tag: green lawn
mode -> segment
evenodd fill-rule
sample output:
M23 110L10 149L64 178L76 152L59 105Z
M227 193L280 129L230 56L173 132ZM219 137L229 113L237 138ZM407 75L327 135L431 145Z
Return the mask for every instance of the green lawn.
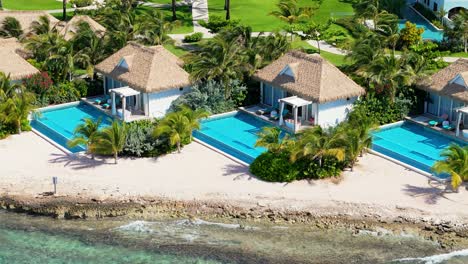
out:
M189 53L189 51L171 44L167 44L163 45L165 48L178 57L181 57Z
M322 50L320 54L321 56L336 66L340 66L344 65L348 63L345 59L345 56L335 54L328 52ZM293 49L303 49L309 52L318 52L318 49L317 49L309 44L305 41L299 40L294 40L291 45Z
M451 53L445 56L452 57L457 57L468 58L468 53L462 52L459 52L455 53Z
M286 24L273 16L269 15L269 13L275 10L278 0L237 0L231 2L231 18L236 19L240 19L242 23L251 26L254 31L272 31L281 29ZM326 22L325 21L332 16L336 17L340 17L346 14L350 14L353 10L351 4L344 2L344 0L323 0L320 7L313 16L313 20ZM218 15L223 17L225 16L224 5L224 0L208 0L210 15ZM301 6L306 6L311 5L312 0L297 0Z
M54 0L3 0L3 5L5 9L12 10L50 10L61 9L62 7L62 2L61 2Z
M178 19L179 20L181 24L180 26L175 28L172 32L169 33L174 34L185 34L192 33L193 31L193 27L192 14L189 6L183 6L181 7L177 7L177 11L176 12ZM172 17L172 10L169 8L156 8L164 13L165 17L168 21L171 21ZM139 6L137 12L146 12L150 10L155 9L154 7L143 6Z

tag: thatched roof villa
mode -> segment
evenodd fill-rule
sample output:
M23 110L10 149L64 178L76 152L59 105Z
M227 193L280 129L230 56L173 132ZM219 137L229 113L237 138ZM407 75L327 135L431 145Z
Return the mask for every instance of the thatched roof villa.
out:
M23 56L25 53L21 51L23 47L16 38L11 38L7 39L0 39L0 71L10 76L13 81L18 81L26 77L40 72L40 71L30 64Z

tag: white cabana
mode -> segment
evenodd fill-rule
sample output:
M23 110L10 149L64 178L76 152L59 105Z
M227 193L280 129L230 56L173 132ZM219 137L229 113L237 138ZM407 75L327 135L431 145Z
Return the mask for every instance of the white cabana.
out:
M111 101L112 115L117 116L119 114L123 121L125 121L127 116L131 115L131 111L127 111L126 108L126 98L132 96L139 96L140 92L133 89L127 86L123 87L111 89L109 91L111 94ZM120 96L122 103L122 108L121 112L118 113L117 109L116 108L116 103L115 96L116 94ZM137 98L135 107L139 110L140 104L140 99L139 101Z
M293 114L294 118L293 125L293 131L296 132L298 128L297 124L298 124L299 120L298 119L298 108L300 107L306 107L305 112L303 108L301 119L302 117L302 120L307 120L308 111L307 110L307 106L312 104L312 102L308 101L296 96L293 96L284 98L278 100L280 104L279 119L279 124L280 126L284 124L283 115L284 108L285 104L291 105L293 109Z
M460 134L460 127L461 121L463 117L463 113L464 114L468 115L468 106L466 107L464 107L457 110L457 114L456 129L456 136L458 137ZM466 131L465 129L464 131Z

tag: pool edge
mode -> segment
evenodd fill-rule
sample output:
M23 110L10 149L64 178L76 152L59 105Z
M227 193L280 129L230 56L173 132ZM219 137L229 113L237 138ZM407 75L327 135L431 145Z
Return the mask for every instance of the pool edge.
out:
M197 138L193 137L193 141L211 150L228 158L241 165L248 167L250 167L250 164L247 163L225 152L215 147L210 145L211 144L206 143L201 140Z

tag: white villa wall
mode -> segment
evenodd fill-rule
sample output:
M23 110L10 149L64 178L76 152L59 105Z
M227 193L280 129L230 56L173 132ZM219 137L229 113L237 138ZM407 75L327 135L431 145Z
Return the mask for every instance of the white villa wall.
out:
M434 3L438 4L437 5L437 11L443 9L447 12L456 7L461 7L468 8L468 1L466 0L419 0L419 2L427 7L431 10L434 10ZM411 3L413 3L417 1L411 0L407 1Z
M318 124L323 127L327 127L334 126L346 120L349 113L352 109L353 104L357 99L359 97L353 97L348 100L347 99L343 99L322 104L319 104L318 115Z
M147 94L148 108L148 113L150 117L160 118L167 114L172 103L175 100L183 94L189 91L191 89L187 87L182 90L178 88L161 92L155 93Z

